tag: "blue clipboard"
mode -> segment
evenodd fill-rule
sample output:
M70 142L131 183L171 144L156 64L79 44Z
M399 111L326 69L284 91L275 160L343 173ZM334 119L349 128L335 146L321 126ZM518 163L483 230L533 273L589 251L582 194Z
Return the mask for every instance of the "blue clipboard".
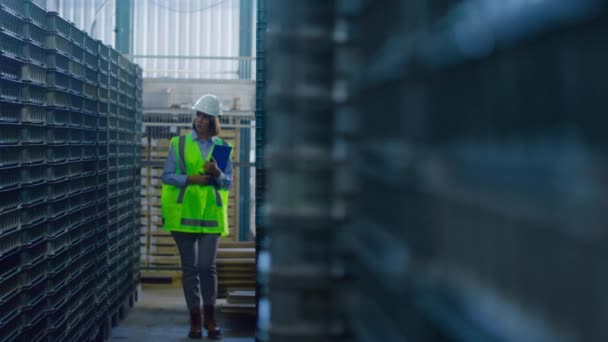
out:
M232 147L228 145L220 145L214 144L212 152L212 156L215 160L217 164L219 169L223 172L226 172L226 167L228 163L232 149Z

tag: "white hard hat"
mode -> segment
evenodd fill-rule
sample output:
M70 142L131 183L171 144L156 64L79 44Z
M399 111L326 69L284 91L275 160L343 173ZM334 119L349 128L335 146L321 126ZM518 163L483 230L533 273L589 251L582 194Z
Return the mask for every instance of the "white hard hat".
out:
M193 105L192 110L195 117L197 112L201 112L213 116L222 116L222 111L220 101L218 97L210 94L207 94L200 97L197 102Z

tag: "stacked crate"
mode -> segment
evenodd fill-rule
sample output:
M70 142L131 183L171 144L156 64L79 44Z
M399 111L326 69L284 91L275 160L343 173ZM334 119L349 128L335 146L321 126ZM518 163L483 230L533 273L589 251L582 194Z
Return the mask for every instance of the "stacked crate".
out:
M260 328L269 332L261 340L284 341L325 340L376 341L608 341L606 288L608 283L603 271L608 264L606 249L606 171L608 167L605 127L606 100L601 85L607 75L605 37L608 30L608 5L602 1L542 2L501 2L500 9L475 1L419 1L336 1L334 7L326 7L332 1L271 2L269 26L274 41L269 47L268 126L271 146L265 156L270 176L266 218L271 238L272 261L260 258L260 273L268 269L272 315L271 322L260 320ZM333 147L330 160L314 164L314 144L301 153L306 143L318 144ZM311 178L312 173L333 163L330 176ZM269 305L260 303L261 319ZM330 118L331 124L309 127ZM292 89L316 89L304 93Z
M608 6L600 1L502 3L499 12L472 2L407 1L371 1L362 6L343 5L345 20L338 21L351 38L350 47L355 53L348 61L360 76L351 78L349 119L359 124L351 167L356 186L356 210L349 212L352 222L336 229L348 237L348 283L357 285L345 289L348 306L344 309L357 333L376 328L378 340L462 340L602 341L608 339L608 330L602 318L608 314L608 304L604 299L607 280L599 270L607 267L605 191L583 193L585 189L605 188L606 136L603 131L606 102L598 87L606 76L604 38L608 30ZM371 313L385 317L382 330L374 320L367 320ZM384 167L382 173L370 172L371 161ZM517 21L520 30L512 31L511 21ZM380 122L376 113L388 113ZM381 264L377 260L390 260L390 264Z
M138 90L137 86L140 75L137 68L124 57L114 50L110 50L109 71L108 102L109 106L108 115L108 180L109 184L108 191L108 230L109 278L110 308L119 307L123 299L122 294L134 286L138 280L137 267L138 261L137 248L139 231L136 222L139 210L138 191L138 171L139 164L136 157L136 144L139 140L136 125L137 118L141 117L137 106Z
M265 219L263 223L271 239L268 249L273 259L259 263L261 276L268 276L268 298L271 304L271 322L258 337L274 341L319 341L339 339L334 333L339 332L341 323L331 305L340 296L331 285L337 273L332 267L334 248L332 244L335 232L332 228L337 211L332 197L334 188L334 144L333 84L333 38L334 30L333 15L337 1L320 0L300 2L271 1L268 5L268 29L273 32L273 44L268 43L269 76L266 97L267 105L265 122L269 148L263 149L264 157L263 170L268 172L267 201L264 205ZM260 305L260 317L268 316L268 303ZM377 339L384 341L396 341L392 339ZM285 13L299 13L290 16Z
M115 166L109 174L109 157L117 160L116 149L110 157L108 149L108 121L111 102L108 95L111 49L88 36L53 12L47 12L30 1L0 0L0 221L0 262L5 266L0 273L0 340L66 340L77 341L107 338L110 325L133 297L138 276L137 230L134 224L139 206L134 194L140 184L135 175L137 152L134 147L138 140L135 121L141 120L141 74L132 63L124 63L125 97L122 113L128 124L114 134L122 139L123 168ZM109 194L118 177L122 177L121 192L132 198L119 201L115 193ZM109 220L116 211L108 211L109 207L120 210L122 222Z
M135 107L134 138L135 140L133 144L135 160L134 171L134 185L135 189L132 193L134 200L134 217L132 237L133 243L137 247L131 250L131 262L133 281L135 283L139 282L140 272L140 258L139 241L140 227L137 222L143 209L140 198L140 194L142 190L142 177L141 172L142 166L142 151L140 145L143 128L143 105L142 101L143 81L143 69L135 64Z
M98 119L97 144L98 164L97 168L98 174L98 191L97 195L98 215L96 227L96 275L97 281L95 291L95 306L99 308L94 320L98 326L103 326L107 320L107 313L109 309L108 302L108 272L109 268L108 255L108 202L108 160L109 156L108 149L108 131L109 109L109 99L108 95L109 87L109 60L110 48L98 42L97 47L97 65L98 75L97 79L98 93L97 97L98 101ZM94 51L90 51L86 43L88 52L94 54Z

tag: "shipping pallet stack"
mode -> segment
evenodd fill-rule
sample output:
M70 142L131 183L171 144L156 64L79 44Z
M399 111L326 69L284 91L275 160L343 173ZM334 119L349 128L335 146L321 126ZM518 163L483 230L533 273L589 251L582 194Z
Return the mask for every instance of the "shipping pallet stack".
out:
M256 305L255 290L236 290L228 292L227 299L225 303L221 307L222 313L227 314L236 314L257 315Z
M255 294L256 278L255 253L255 242L222 242L219 247L217 258L218 286L218 296L221 298L227 298L229 305L225 308L232 313L249 313L252 308L248 305L238 305L241 304L251 304L249 303L241 303L236 297L242 297L243 293L236 295L232 292L239 291L251 292ZM255 296L253 304L255 305Z
M141 263L145 270L144 274L147 279L155 279L159 277L172 278L178 277L180 264L177 248L171 236L162 229L160 198L161 194L163 166L168 155L170 140L172 136L189 134L191 132L190 125L191 115L188 110L166 110L173 113L164 113L160 110L148 113L144 117L145 135L142 139L142 151L144 163L141 169L141 195L142 211L140 219L140 241ZM222 242L235 241L238 237L238 217L239 169L236 165L233 169L233 184L229 198L229 208L228 216L230 227L230 236L222 238ZM236 162L239 156L240 138L240 130L230 127L223 127L220 137L233 146L232 161Z
M0 340L55 340L78 341L108 338L110 328L124 313L129 304L133 304L138 276L137 228L134 224L139 203L134 196L140 181L134 177L137 157L134 147L137 140L135 122L141 122L141 71L124 59L123 68L132 73L120 73L132 87L123 89L125 98L131 100L123 109L130 125L117 133L128 139L131 150L123 150L121 156L127 163L126 168L114 168L109 161L117 160L116 150L108 151L108 121L118 96L111 98L107 93L112 90L110 62L119 60L119 55L52 12L47 12L30 1L0 0L0 208L0 263L5 266L0 273ZM120 174L131 182L121 185L129 188L124 202L118 202L112 188ZM125 223L117 234L111 235L115 222ZM124 214L119 222L111 218L120 209Z

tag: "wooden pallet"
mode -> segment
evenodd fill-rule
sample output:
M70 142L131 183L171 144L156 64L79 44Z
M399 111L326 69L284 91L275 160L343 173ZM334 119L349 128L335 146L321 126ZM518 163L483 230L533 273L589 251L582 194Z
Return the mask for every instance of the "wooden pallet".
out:
M228 303L229 302L225 303L221 306L221 312L225 314L239 314L252 315L256 315L257 313L256 305L254 304L240 304Z
M235 314L239 314L254 315L257 313L255 299L255 290L230 290L228 292L226 302L222 305L221 309L222 313Z
M229 247L223 247L218 251L217 268L219 278L218 285L218 294L220 297L227 296L229 291L236 290L255 290L256 277L255 250L253 242L247 243L238 243L230 244Z
M174 244L172 245L154 245L148 246L148 247L146 251L149 255L164 256L179 255L179 252L176 245Z
M180 282L182 276L181 271L151 270L142 270L140 278L142 283L153 283L172 284Z
M234 291L229 291L227 299L227 303L236 304L251 304L255 305L255 290L251 291L252 290L238 290Z
M220 259L234 259L251 258L255 258L255 248L233 248L235 247L227 248L223 247L219 248L217 257Z
M254 254L255 252L255 242L249 241L242 241L244 242L238 241L220 241L219 249L220 248L227 248L225 249L232 248L254 248Z

